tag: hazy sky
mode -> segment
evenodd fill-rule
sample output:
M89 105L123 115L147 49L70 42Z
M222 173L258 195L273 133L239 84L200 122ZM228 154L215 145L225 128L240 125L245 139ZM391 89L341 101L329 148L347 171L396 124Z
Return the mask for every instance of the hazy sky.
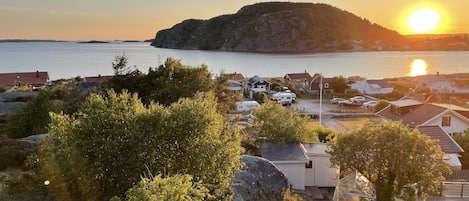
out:
M0 39L47 39L70 40L117 40L134 39L139 40L153 38L158 30L169 28L185 19L193 18L198 19L208 19L223 14L231 14L237 12L241 7L263 1L247 0L132 0L81 0L77 1L61 0L0 0ZM438 11L441 16L440 26L433 33L469 33L469 0L431 0L425 1L415 0L325 0L309 1L305 0L301 2L326 3L368 19L372 22L379 24L404 34L410 34L409 29L405 27L405 20L411 12L422 6L428 6Z

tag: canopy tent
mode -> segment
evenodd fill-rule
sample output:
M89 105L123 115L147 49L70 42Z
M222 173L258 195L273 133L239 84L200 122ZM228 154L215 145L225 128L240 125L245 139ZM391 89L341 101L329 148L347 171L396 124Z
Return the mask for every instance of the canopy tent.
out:
M339 180L336 187L334 192L333 201L372 201L376 200L376 197L374 185L365 177L357 171L346 176Z

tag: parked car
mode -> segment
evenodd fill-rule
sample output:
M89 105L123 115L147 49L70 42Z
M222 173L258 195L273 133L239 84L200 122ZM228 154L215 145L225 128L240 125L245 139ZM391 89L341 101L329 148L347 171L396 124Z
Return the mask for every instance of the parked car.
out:
M345 99L341 98L334 98L330 101L334 104L338 104L340 101L345 101Z
M373 109L374 107L378 102L379 101L368 101L364 103L363 103L362 107L365 109Z
M349 99L351 100L349 101L361 103L367 102L366 101L365 97L361 96L355 96Z

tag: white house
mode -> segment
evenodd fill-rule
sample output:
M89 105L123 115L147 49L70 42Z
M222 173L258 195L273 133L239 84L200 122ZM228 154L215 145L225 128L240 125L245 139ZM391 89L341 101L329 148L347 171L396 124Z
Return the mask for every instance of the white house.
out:
M364 94L369 94L373 95L378 94L386 94L390 93L394 90L392 85L388 82L384 80L368 80L364 79L366 80L356 81L357 82L351 84L350 87L352 90L356 90Z
M267 159L279 168L287 177L291 183L293 189L305 190L305 186L331 187L335 186L339 178L339 167L331 167L330 158L325 152L327 149L327 145L322 143L308 143L304 144L298 143L283 144L279 143L271 143L264 141L261 144L261 149L262 157Z

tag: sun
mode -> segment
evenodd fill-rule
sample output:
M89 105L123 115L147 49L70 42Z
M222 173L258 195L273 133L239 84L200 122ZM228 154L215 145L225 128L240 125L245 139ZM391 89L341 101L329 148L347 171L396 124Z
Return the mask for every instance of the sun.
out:
M407 22L408 25L413 32L421 34L426 33L428 33L437 29L440 21L440 13L435 10L427 8L421 8L417 10L416 10L408 17Z
M411 64L410 66L410 70L409 75L413 77L421 75L425 75L427 74L427 70L428 66L425 60L421 59L414 59Z

